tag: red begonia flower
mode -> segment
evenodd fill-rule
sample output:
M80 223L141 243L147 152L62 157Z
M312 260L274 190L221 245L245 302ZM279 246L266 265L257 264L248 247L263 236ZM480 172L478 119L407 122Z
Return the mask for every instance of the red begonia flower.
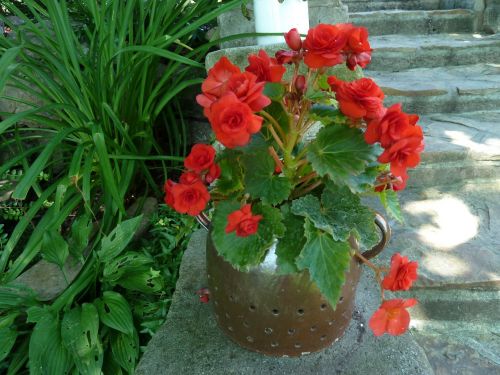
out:
M205 176L205 180L207 184L210 184L220 177L221 171L221 170L220 166L214 163L215 164L212 164L207 173Z
M216 153L215 149L211 146L206 144L195 144L192 148L190 154L186 157L184 161L184 165L187 169L192 170L199 173L210 168L210 167L214 162Z
M333 25L323 24L318 24L317 26L309 30L303 44L305 50L304 61L307 66L314 69L325 67L330 67L341 63L345 60L342 51L347 41L346 34L337 27Z
M260 131L263 122L263 118L255 115L250 107L246 104L241 102L234 93L228 93L212 105L209 115L209 120L216 137L218 141L228 148L233 148L246 145L250 140L251 135Z
M205 108L209 108L212 103L227 92L227 87L229 80L233 75L242 72L239 68L230 62L230 60L224 56L209 70L206 80L202 84L202 93L196 97L198 104Z
M403 113L401 103L397 103L388 108L384 115L379 118L375 118L369 122L365 135L365 139L367 143L372 144L379 141L384 148L390 147L395 141L405 137L412 132L412 128L415 127L419 117L416 115Z
M390 335L400 335L406 332L408 328L410 320L410 316L406 308L412 307L417 303L417 299L409 299L405 300L401 299L385 300L377 311L373 315L369 321L369 325L375 336L380 336L387 332Z
M171 189L171 193L173 197L173 208L180 213L186 213L192 216L195 216L205 209L207 204L210 199L210 195L206 187L202 181L198 181L191 184L181 184L183 183L175 184Z
M357 65L364 69L371 61L371 54L372 50L368 40L368 30L364 27L356 27L351 24L336 25L345 33L347 40L343 50L346 57L347 66L350 70L354 70Z
M195 292L198 296L199 297L199 301L203 303L208 303L210 299L210 292L208 288L202 288Z
M279 65L280 64L287 64L296 63L300 61L302 57L301 53L294 51L278 50L275 54L276 59Z
M347 116L354 120L364 118L365 120L376 119L382 117L385 111L383 104L384 94L378 85L371 79L367 78L363 78L350 82L344 82L339 80L334 77L329 77L328 82L335 93L341 112Z
M188 171L182 174L179 179L179 183L186 185L191 185L199 181L201 181L200 176L200 175L194 172Z
M246 237L253 234L257 232L258 228L259 221L264 217L260 215L252 215L251 208L251 204L245 204L241 209L233 212L227 216L228 223L225 229L225 232L228 233L235 231L237 236L242 237Z
M389 274L386 275L382 282L383 288L392 291L409 290L412 285L414 281L416 281L418 276L417 273L418 263L414 261L409 262L408 257L402 257L399 253L395 253L391 258L391 266Z
M165 196L164 200L166 204L172 208L173 208L174 200L174 198L172 194L172 189L175 184L172 180L168 179L167 180L164 185Z
M262 94L265 86L265 82L257 82L257 76L250 72L246 71L242 73L233 75L230 79L228 85L228 91L233 92L240 101L247 104L254 112L259 112L265 107L271 104L271 100L266 96Z
M285 40L288 46L291 50L298 51L302 48L302 42L301 37L297 29L298 28L292 28L290 31L284 34Z
M377 186L375 187L375 191L380 192L389 189L396 191L399 191L405 189L407 181L409 177L405 170L405 173L399 176L396 176L391 173L381 176L377 177Z
M248 56L249 66L245 70L254 74L257 78L257 82L280 82L286 70L286 69L283 65L278 63L277 59L269 57L264 50L260 50L258 55L252 54Z

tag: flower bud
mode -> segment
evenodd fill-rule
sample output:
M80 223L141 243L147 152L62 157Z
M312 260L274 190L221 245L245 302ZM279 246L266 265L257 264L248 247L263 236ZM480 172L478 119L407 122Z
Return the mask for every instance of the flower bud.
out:
M284 34L285 40L287 44L291 49L295 51L299 51L301 49L302 45L302 41L299 33L297 29L293 28L288 32Z
M297 92L302 93L306 90L306 77L303 75L298 75L295 81L295 87L297 91Z

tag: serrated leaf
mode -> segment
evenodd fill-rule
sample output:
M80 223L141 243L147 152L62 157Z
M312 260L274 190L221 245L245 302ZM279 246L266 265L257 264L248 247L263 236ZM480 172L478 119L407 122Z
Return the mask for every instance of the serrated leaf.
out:
M272 244L275 236L282 236L285 230L282 220L281 214L279 210L270 206L261 204L257 204L252 207L252 213L255 215L261 214L264 218L260 221L257 233L246 237L239 237L234 232L226 233L225 229L227 225L227 218L229 214L241 208L240 202L232 201L222 201L216 207L212 223L212 228L211 237L217 250L220 255L238 269L245 269L249 266L259 264L262 260L267 250Z
M101 242L101 249L97 253L101 262L105 263L118 256L126 247L133 237L142 219L142 215L130 219L122 222L116 226L108 236L104 236Z
M336 241L327 233L318 229L306 218L305 225L305 233L307 240L297 260L297 265L300 270L308 269L312 281L316 283L321 292L334 309L340 297L341 289L345 281L345 272L349 269L351 256L350 253L350 248L347 242L340 241Z
M379 193L379 197L381 202L389 216L390 216L396 220L400 223L404 223L404 218L400 206L398 197L396 192L392 190L385 190Z
M111 338L111 348L113 355L113 359L130 374L133 374L139 355L139 338L135 329L132 335L128 335L121 333L114 333Z
M276 250L278 270L279 274L288 274L298 272L298 269L296 264L296 260L302 249L306 240L304 233L304 217L293 215L288 204L281 207L283 218L283 223L286 229L284 236L279 241Z
M311 120L319 121L325 125L329 125L333 123L342 124L346 123L346 118L339 110L332 106L319 104L314 104L310 110L309 115Z
M292 202L292 212L297 215L303 216L309 219L316 227L330 234L335 241L347 241L351 234L355 235L360 241L365 248L370 248L378 242L378 232L374 220L375 215L373 211L361 204L359 197L351 192L348 188L344 186L340 188L332 184L328 184L325 188L321 197L321 201L316 197L312 195L307 195Z
M126 334L131 334L134 330L133 320L131 310L129 304L121 294L113 291L105 291L102 298L96 300L95 304L98 310L101 322L109 327Z
M321 176L327 175L331 180L339 184L346 183L353 175L357 175L364 171L369 162L376 160L375 148L365 142L363 134L359 129L342 126L330 126L321 129L318 133L316 139L310 143L307 158L311 163L315 171Z
M36 375L55 374L68 374L73 364L70 354L63 345L61 337L61 327L59 317L48 312L35 326L30 339L29 350L29 362L30 374Z
M380 166L370 166L365 169L361 174L355 175L349 177L344 181L345 183L353 193L363 193L369 191L373 191L373 187L376 179L380 172Z
M267 144L262 141L256 140L246 148L245 154L241 158L244 169L244 173L245 191L252 197L256 199L261 199L263 203L273 205L278 204L285 200L289 197L292 187L289 179L284 176L279 176L274 173L275 169L275 161L269 153Z
M61 327L62 340L64 345L71 355L79 372L83 374L100 374L103 362L103 350L99 335L99 316L96 308L93 304L85 303L80 307L80 305L65 313Z
M227 157L229 158L224 158L219 161L219 165L221 169L221 173L220 177L216 181L216 187L218 192L225 195L233 193L238 191L243 190L243 175L242 168L237 158L231 158Z
M283 84L279 83L271 82L267 82L264 87L263 94L268 97L272 100L277 101L281 100L285 91Z
M9 355L16 341L18 334L18 332L10 328L4 328L0 329L0 363Z
M41 254L44 259L51 263L57 264L61 268L63 267L69 255L69 248L67 243L60 233L55 230L50 230L44 233L41 251Z

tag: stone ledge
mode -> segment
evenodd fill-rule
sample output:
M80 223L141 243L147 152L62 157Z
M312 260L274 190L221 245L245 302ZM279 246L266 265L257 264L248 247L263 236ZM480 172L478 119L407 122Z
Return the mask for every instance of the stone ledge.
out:
M414 340L411 334L398 337L384 336L376 339L366 327L367 319L378 306L378 290L369 271L364 273L359 284L356 299L356 307L353 319L343 338L326 350L298 358L281 358L269 357L248 351L236 345L221 332L216 323L210 304L201 304L194 292L207 284L205 270L205 246L206 234L202 229L193 235L182 262L177 287L166 322L149 343L136 371L136 375L179 374L199 375L204 374L216 375L239 374L243 375L322 374L343 374L356 375L375 374L379 375L420 374L433 374L433 371L422 349Z

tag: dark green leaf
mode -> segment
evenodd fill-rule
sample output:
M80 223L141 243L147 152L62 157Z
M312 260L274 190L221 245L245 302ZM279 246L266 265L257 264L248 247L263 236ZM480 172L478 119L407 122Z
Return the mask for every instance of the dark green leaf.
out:
M135 329L132 335L128 335L121 333L113 333L111 340L111 348L113 355L114 360L121 366L130 374L132 374L135 368L137 361L139 357L139 338Z
M117 284L124 288L131 290L149 294L158 292L162 290L164 285L164 281L160 271L156 271L150 268L144 267L142 270L138 270L134 272L129 272L119 279L116 283Z
M308 160L312 163L314 170L321 176L329 175L330 179L339 184L344 183L354 175L357 175L364 171L368 163L376 159L374 148L365 142L363 134L359 129L342 126L329 126L320 130L315 140L310 143L307 155Z
M274 101L269 105L264 110L275 119L281 127L285 133L289 131L289 114L286 112L281 103ZM261 131L266 132L265 126Z
M69 255L69 251L68 244L58 231L54 230L50 230L44 233L43 238L41 253L43 258L49 262L56 264L61 268L63 267Z
M262 204L257 204L252 207L252 213L255 215L259 214L264 217L259 223L258 233L245 237L236 236L235 232L228 233L224 232L227 225L227 218L229 214L241 208L240 203L232 201L222 201L216 207L212 223L212 228L211 236L218 253L222 256L237 269L244 269L249 266L259 264L262 260L267 250L273 243L274 236L282 236L285 230L282 221L281 213L278 209Z
M365 169L365 171L358 175L353 175L349 177L345 180L345 183L350 189L353 193L363 193L368 191L372 192L373 190L375 181L380 171L380 166L370 166Z
M77 259L81 258L85 249L88 245L90 236L92 232L93 227L92 222L90 215L86 214L82 214L76 218L71 227L71 237L69 241L70 245L69 250L72 255Z
M121 294L111 291L107 291L103 293L103 297L95 301L101 322L109 327L126 334L132 334L134 330L132 315L129 304Z
M65 313L62 324L61 329L63 343L70 353L75 363L78 370L81 374L100 374L103 362L103 350L99 335L99 316L96 308L93 304L85 303L82 306L78 306Z
M345 273L349 268L351 256L350 253L350 248L347 242L335 241L329 234L318 229L306 218L305 227L305 233L307 241L300 255L297 260L297 265L300 270L308 269L310 274L311 280L317 284L321 292L329 302L334 309L340 296L342 286L345 281Z
M264 89L263 94L268 97L272 100L276 101L280 101L285 91L283 84L279 83L267 82L265 85Z
M243 175L241 166L237 159L224 158L219 161L219 163L221 170L221 174L218 180L216 180L216 185L217 191L225 195L233 193L238 191L243 190Z
M267 144L263 141L256 139L253 143L249 145L241 159L244 167L244 178L246 191L252 198L261 199L263 203L275 205L280 203L289 197L292 187L288 178L283 176L279 176L274 173L275 169L275 161L269 153Z
M309 115L311 120L319 121L325 125L329 125L333 123L338 124L342 124L346 123L346 117L337 109L332 106L319 104L314 104L310 110Z
M404 223L404 218L400 206L398 197L396 192L392 190L385 190L379 193L380 200L386 211L389 215L400 223Z
M7 309L14 307L25 306L32 306L37 304L36 293L32 289L25 285L19 284L10 283L0 287L0 310Z
M131 272L135 272L150 268L154 261L150 255L137 252L127 252L104 264L103 276L104 280L111 283L114 283L124 275L125 276Z
M63 345L61 337L61 328L59 316L48 313L36 324L30 339L29 352L29 362L30 374L36 375L55 374L68 374L73 364L69 353Z
M297 272L296 260L302 249L306 240L304 233L304 217L293 215L288 204L281 207L283 218L283 223L286 229L285 235L279 240L276 251L278 268L279 273L286 274Z
M317 197L310 195L294 200L292 204L292 213L306 217L318 228L330 234L335 241L346 241L352 233L366 248L370 248L378 242L378 233L377 228L374 222L374 212L362 205L358 196L354 194L345 186L340 188L332 184L328 184L325 188L320 201Z
M11 351L11 350L15 343L18 335L17 331L14 330L10 328L1 328L0 331L0 363L8 356Z
M142 219L142 215L130 219L122 222L116 226L108 236L103 237L101 244L101 249L97 252L100 260L105 263L117 257L126 247L133 237Z

